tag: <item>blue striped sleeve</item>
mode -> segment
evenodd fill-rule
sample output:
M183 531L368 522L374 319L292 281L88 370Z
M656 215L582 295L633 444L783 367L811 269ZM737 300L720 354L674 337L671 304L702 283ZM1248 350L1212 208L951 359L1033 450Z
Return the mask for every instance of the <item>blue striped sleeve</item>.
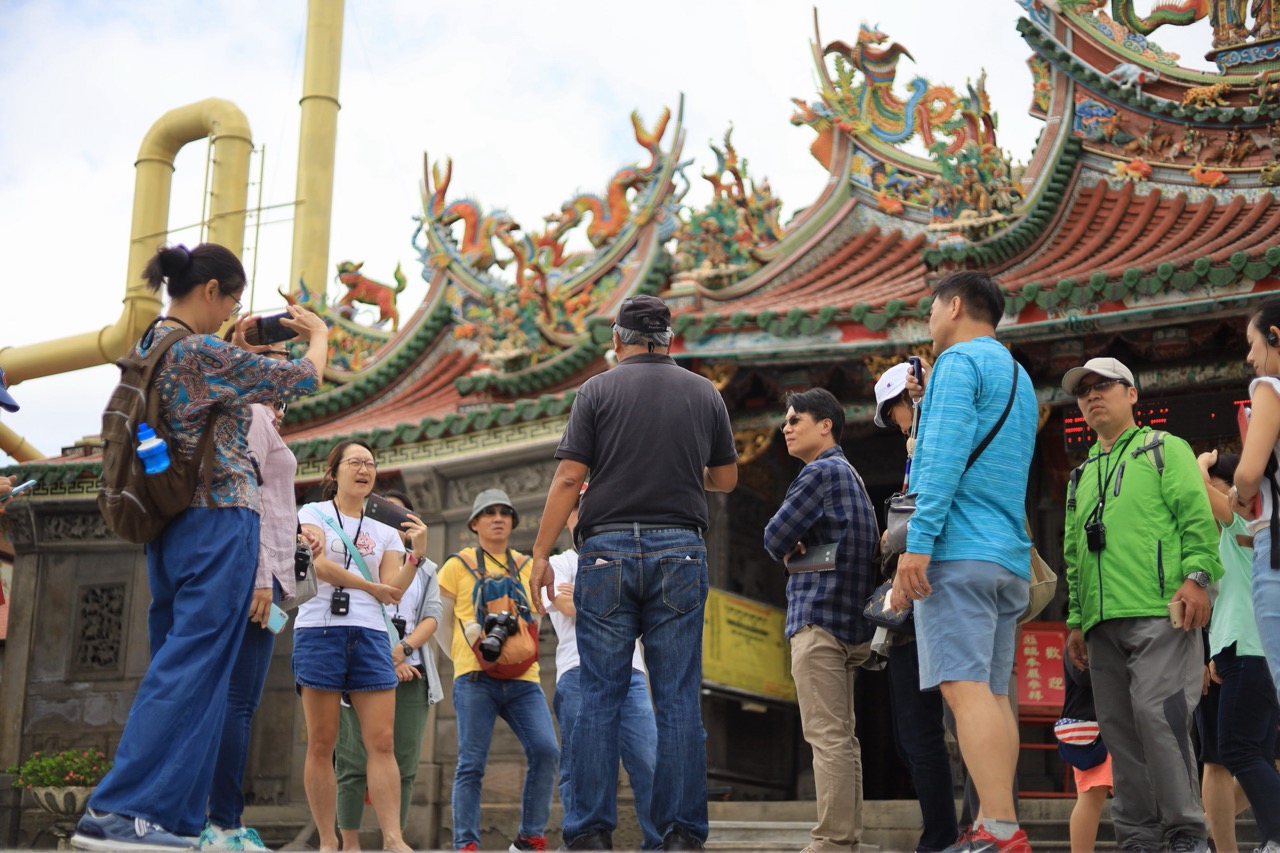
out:
M969 451L976 444L977 416L976 402L981 386L980 370L974 359L963 353L948 351L940 356L929 378L923 405L915 453L912 463L910 488L917 496L916 510L909 523L907 549L912 553L933 555L936 540L941 533L950 511Z

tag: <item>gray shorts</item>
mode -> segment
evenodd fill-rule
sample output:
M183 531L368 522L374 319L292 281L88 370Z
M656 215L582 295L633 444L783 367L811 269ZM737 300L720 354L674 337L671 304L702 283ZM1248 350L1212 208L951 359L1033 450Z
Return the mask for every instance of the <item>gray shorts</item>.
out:
M930 562L927 576L932 588L932 594L915 604L916 639L919 644L920 689L934 689L943 682L958 681L987 682L994 694L1007 695L1014 657L1014 646L1017 621L1027 607L1030 583L997 563L977 560L951 560Z

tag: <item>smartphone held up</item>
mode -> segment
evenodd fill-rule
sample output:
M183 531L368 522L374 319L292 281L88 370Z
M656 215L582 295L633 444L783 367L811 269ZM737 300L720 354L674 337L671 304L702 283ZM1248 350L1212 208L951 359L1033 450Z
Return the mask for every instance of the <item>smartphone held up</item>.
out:
M291 317L290 313L285 312L280 314L260 316L247 326L244 331L245 342L253 346L265 345L293 339L298 337L298 332L285 326L280 320Z
M6 494L0 497L0 505L13 498L17 497L33 489L37 484L37 480L28 480L16 486L15 486Z

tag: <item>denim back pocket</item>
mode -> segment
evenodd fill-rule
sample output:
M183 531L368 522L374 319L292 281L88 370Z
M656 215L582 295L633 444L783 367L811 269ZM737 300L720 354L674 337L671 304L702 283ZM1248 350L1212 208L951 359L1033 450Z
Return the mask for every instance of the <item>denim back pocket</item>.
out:
M691 547L686 554L678 556L664 556L660 560L663 600L667 607L678 613L687 613L702 605L707 595L707 582L705 564L705 549Z
M598 617L605 617L617 609L620 603L622 580L622 560L602 561L589 561L590 557L580 560L574 595L574 603L576 608L590 613Z

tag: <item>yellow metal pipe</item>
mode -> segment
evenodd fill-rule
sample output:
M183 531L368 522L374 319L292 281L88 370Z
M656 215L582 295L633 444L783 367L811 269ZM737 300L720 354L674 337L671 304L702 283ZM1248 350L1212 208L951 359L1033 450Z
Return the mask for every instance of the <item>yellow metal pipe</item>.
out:
M220 99L208 99L169 111L156 122L144 137L136 164L135 191L124 308L116 323L96 331L24 346L0 348L0 362L10 383L113 362L132 345L162 308L160 297L148 290L141 278L143 269L159 245L164 244L168 228L170 193L176 154L187 143L213 136L215 165L208 240L228 246L237 256L242 252L249 163L252 140L247 118L233 103Z
M20 463L32 462L46 458L46 455L33 446L22 437L0 422L0 449Z
M300 132L296 194L298 202L294 223L291 270L289 288L296 288L300 279L305 280L311 292L323 292L327 281L338 113L340 108L338 99L344 10L343 0L309 0Z

